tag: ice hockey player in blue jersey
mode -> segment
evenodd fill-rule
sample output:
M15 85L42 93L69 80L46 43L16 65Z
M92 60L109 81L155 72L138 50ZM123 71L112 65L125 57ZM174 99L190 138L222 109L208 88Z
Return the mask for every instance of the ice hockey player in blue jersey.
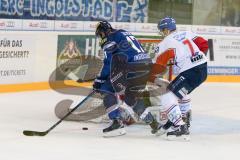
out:
M145 105L140 95L140 90L144 89L148 78L148 73L151 60L149 56L143 49L141 45L132 34L122 29L117 30L113 28L107 21L100 21L97 25L95 35L99 38L101 47L103 50L105 55L103 67L97 78L95 80L93 85L93 89L98 92L104 95L103 102L110 120L112 121L109 127L103 129L103 137L124 135L126 132L123 125L121 115L119 110L118 95L123 95L123 100L127 105L132 107L133 111L145 122L151 126L152 130L157 129L158 123L151 114L151 113L146 110ZM145 72L139 72L133 68L130 67L135 65L144 68Z

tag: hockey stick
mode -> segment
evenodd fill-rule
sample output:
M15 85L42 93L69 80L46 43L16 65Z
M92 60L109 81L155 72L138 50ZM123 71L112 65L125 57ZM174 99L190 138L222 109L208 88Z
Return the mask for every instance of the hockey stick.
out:
M77 105L69 112L62 118L51 127L47 130L43 132L36 131L24 130L23 133L25 136L44 136L46 135L52 130L59 124L67 117L72 113L79 107L90 97L96 92L94 91L93 91L86 97Z

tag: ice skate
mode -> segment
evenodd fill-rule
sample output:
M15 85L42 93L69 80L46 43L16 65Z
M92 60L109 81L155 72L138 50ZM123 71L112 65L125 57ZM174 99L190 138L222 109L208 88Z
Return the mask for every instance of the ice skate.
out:
M166 134L168 129L173 125L171 121L168 120L166 123L166 124L163 125L159 124L157 129L156 129L154 133L153 132L151 132L157 136L160 136Z
M190 140L190 136L187 124L185 124L180 126L175 130L167 133L167 139L170 140L183 140L188 141Z
M160 124L159 123L153 116L150 112L146 111L140 116L140 120L141 119L147 124L151 127L152 130L151 131L152 134L156 134L154 133L158 132ZM148 114L143 114L146 112Z
M149 124L152 130L151 131L152 134L156 134L160 128L160 124L155 120L153 122Z
M111 137L120 136L126 134L126 132L124 128L124 126L121 120L117 119L116 119L112 121L109 127L108 127L104 129L103 130L103 137Z
M156 129L154 133L152 132L153 134L155 134L155 136L161 136L167 133L167 130L164 129L163 126L159 126L157 130ZM153 130L152 130L153 131Z

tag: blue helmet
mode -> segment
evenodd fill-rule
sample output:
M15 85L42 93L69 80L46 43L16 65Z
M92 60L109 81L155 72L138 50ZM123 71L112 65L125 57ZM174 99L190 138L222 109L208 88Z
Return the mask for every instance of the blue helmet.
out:
M161 32L163 29L167 29L171 31L177 30L176 29L176 22L172 17L168 16L160 20L160 22L158 24L158 28Z

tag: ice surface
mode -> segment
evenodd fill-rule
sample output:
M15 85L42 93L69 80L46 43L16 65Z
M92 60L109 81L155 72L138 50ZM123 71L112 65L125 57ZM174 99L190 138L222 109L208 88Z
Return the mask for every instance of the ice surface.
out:
M27 129L39 131L44 131L58 121L54 114L54 107L60 101L67 98L73 99L77 102L81 99L77 96L65 95L52 91L42 91L0 94L0 160L209 160L239 160L240 148L240 84L236 83L231 84L221 83L206 83L198 88L192 94L193 114L193 118L191 130L191 142L166 141L164 138L156 137L150 134L150 130L148 126L136 125L127 128L127 135L121 137L111 138L101 138L101 129L107 124L99 124L72 122L63 122L45 137L27 137L22 134L23 130ZM89 127L87 131L82 130L82 127Z

